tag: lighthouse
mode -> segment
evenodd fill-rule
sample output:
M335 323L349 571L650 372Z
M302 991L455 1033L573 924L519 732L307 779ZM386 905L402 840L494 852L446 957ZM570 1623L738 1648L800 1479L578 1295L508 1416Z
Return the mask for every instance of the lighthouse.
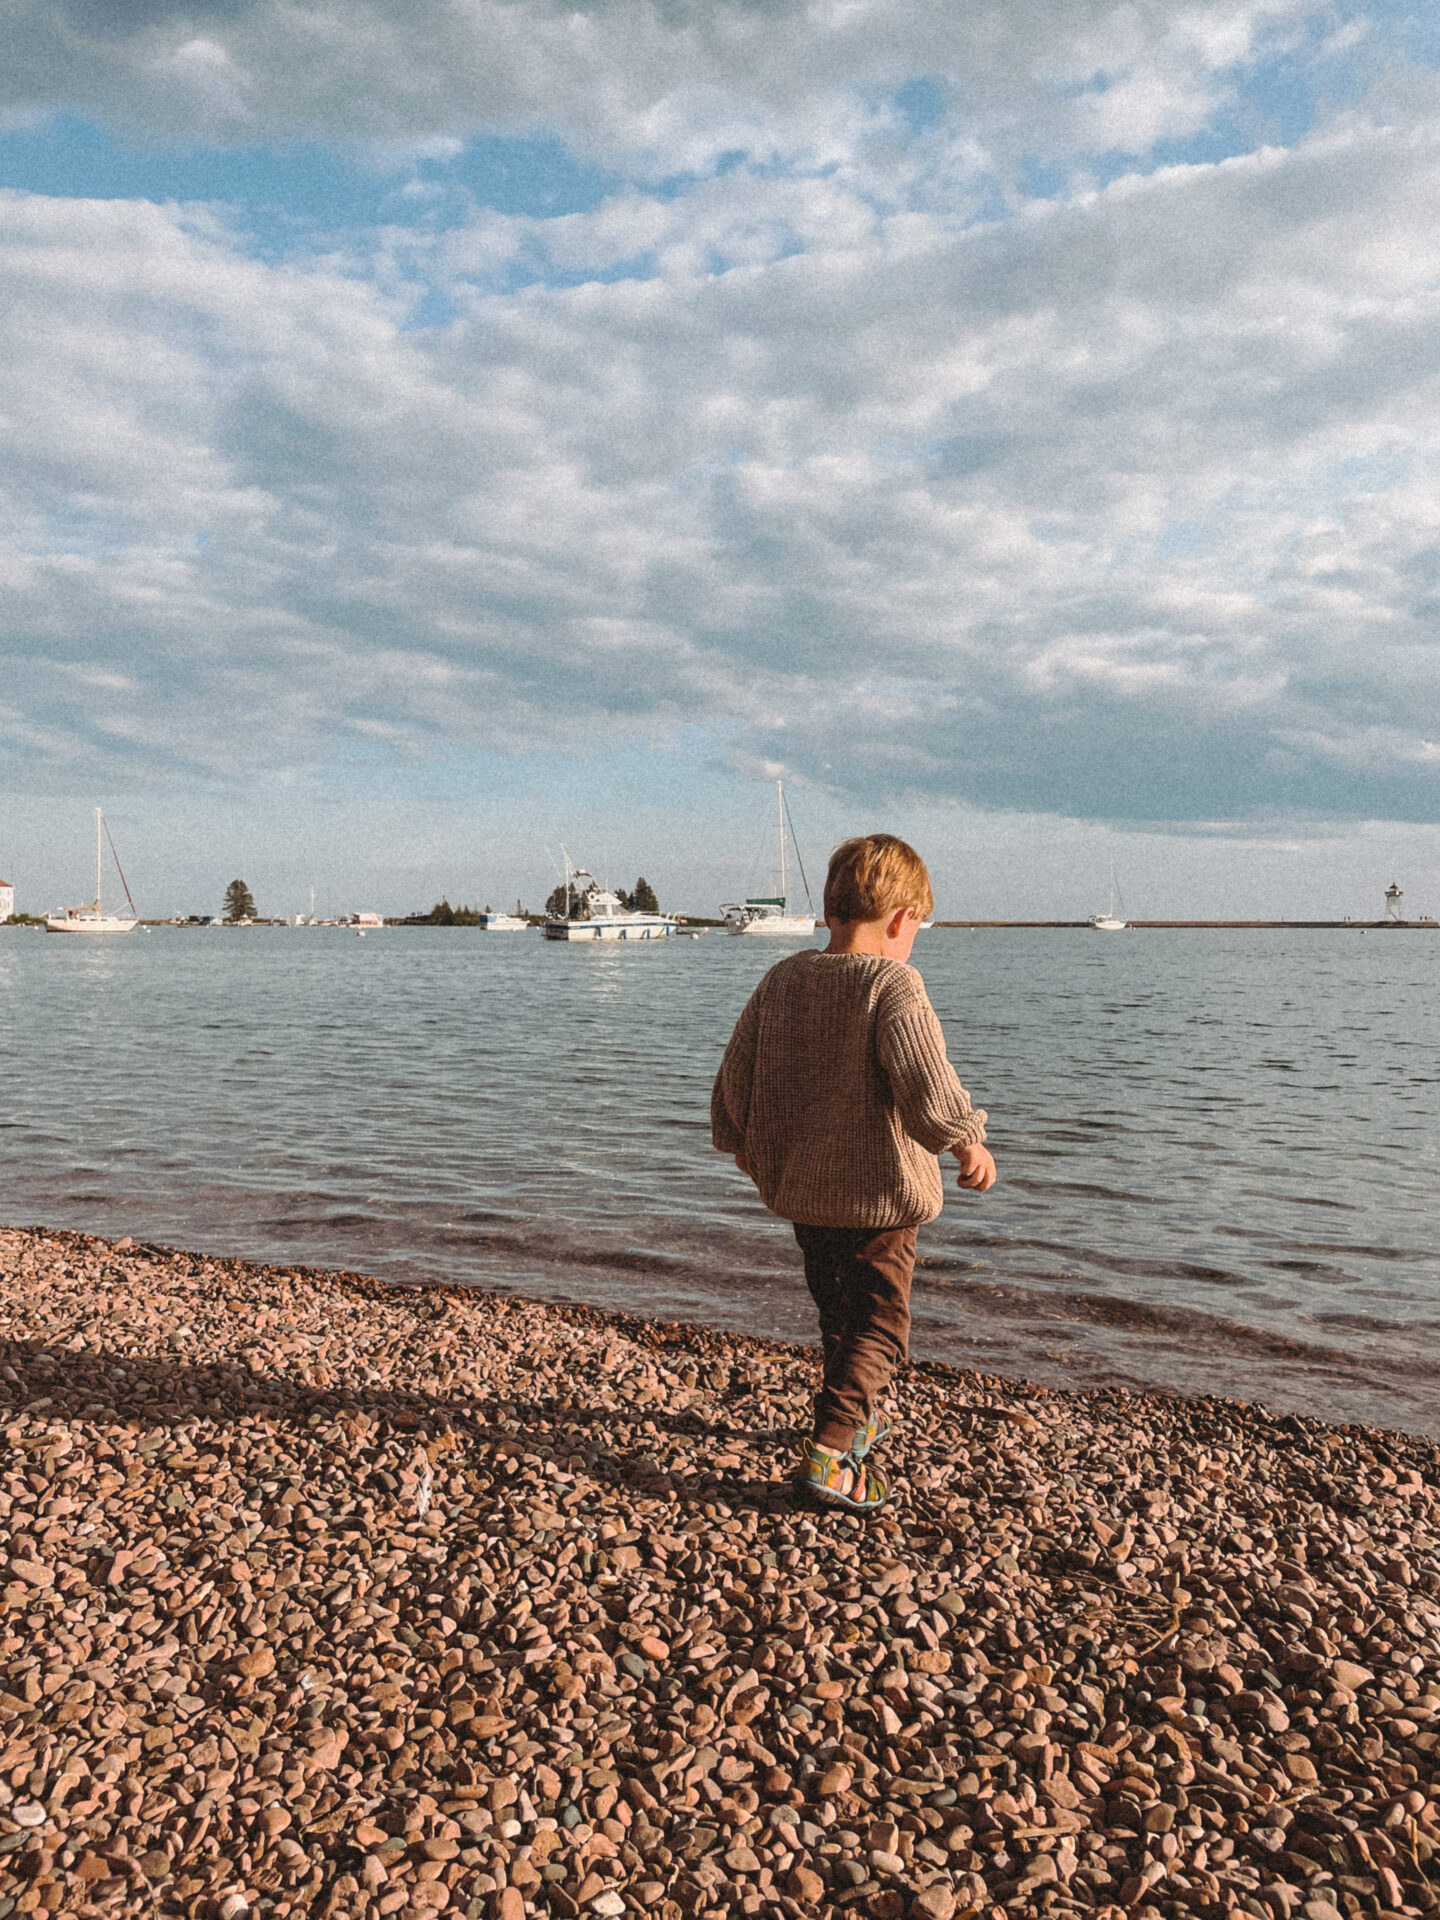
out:
M1403 924L1403 891L1393 882L1385 894L1385 907L1384 924Z

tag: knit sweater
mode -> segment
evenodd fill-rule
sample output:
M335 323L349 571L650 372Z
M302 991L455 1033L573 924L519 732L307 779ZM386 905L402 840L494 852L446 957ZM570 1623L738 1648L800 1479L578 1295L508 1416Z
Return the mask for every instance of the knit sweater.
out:
M986 1113L973 1108L946 1055L943 1032L917 971L884 957L810 951L789 956L766 972L742 1013L727 1048L712 1092L712 1137L717 1150L743 1157L768 1208L793 1222L817 1226L889 1228L918 1225L939 1215L944 1201L937 1153L984 1140Z

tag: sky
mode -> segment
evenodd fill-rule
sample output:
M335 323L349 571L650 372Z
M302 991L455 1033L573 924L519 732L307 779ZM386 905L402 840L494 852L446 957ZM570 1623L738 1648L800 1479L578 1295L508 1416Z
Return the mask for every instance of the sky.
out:
M783 776L811 883L844 833L900 830L930 858L942 914L1079 917L1104 907L1112 859L1131 915L1375 916L1393 879L1414 911L1440 911L1440 14L1399 0L647 0L326 0L0 0L7 54L0 85L0 867L32 912L87 895L93 805L104 807L142 913L212 912L237 874L265 912L427 908L437 898L538 905L568 854L691 912L767 885L773 781Z

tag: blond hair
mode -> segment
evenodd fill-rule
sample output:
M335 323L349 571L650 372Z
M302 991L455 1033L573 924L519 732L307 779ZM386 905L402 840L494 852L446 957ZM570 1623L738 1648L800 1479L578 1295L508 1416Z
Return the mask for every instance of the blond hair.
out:
M850 839L838 846L831 855L824 891L824 915L827 921L846 923L877 920L908 906L924 919L933 911L933 895L926 865L912 847L894 835L880 833Z

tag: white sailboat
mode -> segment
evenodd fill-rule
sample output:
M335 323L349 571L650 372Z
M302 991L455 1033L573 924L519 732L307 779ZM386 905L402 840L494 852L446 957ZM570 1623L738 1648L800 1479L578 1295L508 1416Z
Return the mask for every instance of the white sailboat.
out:
M1111 860L1110 869L1109 903L1106 913L1093 915L1089 923L1093 929L1107 932L1125 930L1128 923L1122 918L1117 918L1115 914L1116 892L1114 864Z
M813 912L807 915L788 913L786 815L782 781L776 779L779 850L780 892L778 896L751 896L741 902L722 905L721 912L727 933L740 935L765 935L810 938L815 933L816 919Z
M645 941L667 938L677 930L675 917L625 908L615 893L603 888L588 870L573 869L563 848L564 884L562 911L547 913L543 930L545 939L573 942L596 941Z
M116 864L133 918L106 914L103 909L102 892L103 856L102 849L104 829L102 811L96 806L95 813L96 845L96 896L93 904L68 907L60 913L47 916L45 924L47 933L109 934L129 933L137 926L138 918L117 855Z

